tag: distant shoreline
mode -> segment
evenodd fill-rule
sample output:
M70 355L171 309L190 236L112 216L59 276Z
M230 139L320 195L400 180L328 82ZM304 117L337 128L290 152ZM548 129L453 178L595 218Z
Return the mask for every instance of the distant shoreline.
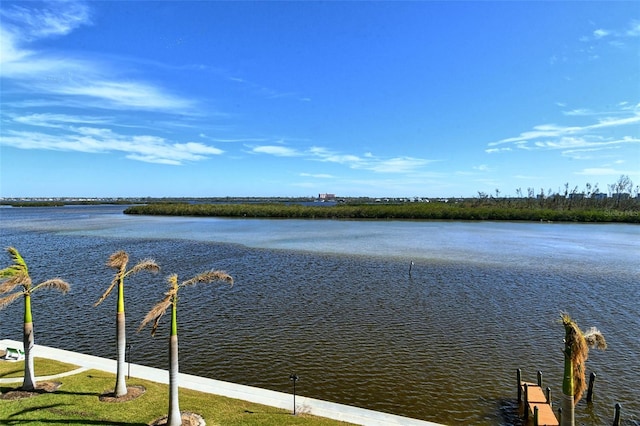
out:
M516 204L496 203L492 205L475 205L471 202L451 202L367 204L344 203L329 205L312 205L277 203L222 203L218 204L168 203L160 203L130 206L123 213L137 215L248 218L317 219L368 220L454 220L477 221L579 222L584 223L640 223L640 212L637 205L635 209L614 209L606 207L587 207L557 208L541 207L524 203Z

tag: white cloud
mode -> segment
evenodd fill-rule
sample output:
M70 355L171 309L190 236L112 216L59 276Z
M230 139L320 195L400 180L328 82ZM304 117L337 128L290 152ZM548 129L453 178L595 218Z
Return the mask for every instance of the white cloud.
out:
M575 174L581 175L596 176L619 176L624 173L619 170L611 168L587 168L580 171Z
M85 124L100 124L98 119L82 116L75 120L72 116L60 114L33 114L25 117L13 117L14 121L40 128L45 128L45 131L26 131L9 129L0 136L0 145L9 146L20 149L34 149L92 153L124 152L129 159L162 164L179 165L185 163L206 160L212 156L222 154L224 150L198 142L177 142L168 140L162 137L147 135L128 135L115 132L109 128L90 126ZM86 125L75 126L79 123Z
M628 30L624 34L630 37L640 37L640 20L633 20L630 24Z
M321 174L303 173L298 174L302 177L309 177L323 179L329 179L334 178L334 176L329 174Z
M94 81L86 84L60 85L50 89L51 92L56 94L86 96L110 101L112 105L122 107L151 110L161 109L168 110L185 110L192 106L192 102L165 93L158 88L144 83L119 82L111 81Z
M610 31L609 31L602 29L598 29L594 31L593 34L595 38L602 38L607 36L610 35Z
M621 117L607 117L600 119L595 123L583 126L560 126L553 124L546 124L534 126L532 130L523 132L516 137L512 137L489 143L488 146L493 147L506 144L514 144L522 148L531 148L530 142L533 142L533 147L544 148L550 148L565 149L568 145L575 146L592 146L601 142L605 139L599 133L600 130L627 126L640 123L640 113L635 112L631 116L626 109L617 111L618 114L627 116ZM636 142L636 137L625 136L617 139L611 139L605 144Z
M294 149L282 146L268 145L262 146L254 147L251 152L256 153L268 154L276 156L285 157L293 157L301 155L299 152Z
M28 3L24 2L19 5L14 5L0 10L0 15L3 19L3 26L8 28L9 32L18 33L24 41L28 42L47 37L64 35L81 26L91 24L89 10L86 4L72 1L58 2L51 2L40 8L33 7Z
M0 35L3 41L0 45L0 77L12 80L26 96L36 94L41 97L64 96L65 106L162 111L169 111L173 113L185 113L193 109L195 102L171 94L161 87L142 81L136 81L117 74L118 65L110 67L95 60L88 60L67 54L61 55L41 50L27 49L25 46L39 39L65 35L82 25L90 24L88 5L74 2L53 2L39 8L27 3L0 10L3 20L3 24Z

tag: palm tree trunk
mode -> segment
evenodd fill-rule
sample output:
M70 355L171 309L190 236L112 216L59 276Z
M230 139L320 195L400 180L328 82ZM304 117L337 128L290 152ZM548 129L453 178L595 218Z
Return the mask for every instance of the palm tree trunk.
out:
M167 423L167 426L181 426L182 422L179 406L178 383L179 364L178 359L178 346L177 323L177 302L175 299L172 304L172 319L171 323L170 348L169 358L170 362L169 381L169 411Z
M170 383L169 394L169 412L167 424L169 426L181 426L182 423L179 405L178 390L178 374L179 370L178 361L178 336L173 334L170 338L170 375L169 379Z
M560 426L575 426L575 421L574 398L573 391L574 387L573 380L573 366L570 358L570 354L565 353L563 388L563 392L561 404L562 409L561 424Z
M33 326L31 310L31 299L29 294L25 294L24 299L24 304L25 308L24 315L23 340L23 345L25 353L24 368L24 379L22 389L27 390L34 390L36 382L35 379L33 353L34 341Z
M126 341L125 318L125 311L117 313L116 323L117 345L117 366L116 383L114 393L117 398L127 394L127 388L125 378L125 361Z

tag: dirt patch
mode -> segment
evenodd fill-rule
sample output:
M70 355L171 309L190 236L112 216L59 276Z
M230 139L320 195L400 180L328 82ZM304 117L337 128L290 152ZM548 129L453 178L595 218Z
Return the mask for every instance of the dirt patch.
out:
M41 394L54 392L61 386L61 382L48 381L46 382L41 382L36 384L36 389L32 391L28 391L18 388L4 392L0 397L0 399L5 400L15 400L33 397Z
M127 386L127 394L119 397L115 397L114 391L110 391L103 394L99 397L100 402L116 403L121 402L125 402L133 400L141 396L146 392L146 388L143 386Z
M182 426L206 426L206 423L203 418L199 415L195 413L187 412L181 412ZM164 416L150 423L149 422L149 426L162 426L167 424L168 417Z

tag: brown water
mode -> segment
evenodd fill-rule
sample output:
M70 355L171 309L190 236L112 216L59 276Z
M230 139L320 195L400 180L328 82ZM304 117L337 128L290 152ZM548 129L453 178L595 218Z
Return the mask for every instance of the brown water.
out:
M628 225L579 225L508 223L289 221L127 217L120 214L121 208L87 207L46 209L0 209L2 244L16 246L26 259L36 280L60 276L72 283L73 291L65 297L39 292L33 300L37 343L113 358L115 350L114 335L115 297L96 308L91 307L110 282L113 272L103 265L111 252L126 249L134 260L152 256L165 268L160 276L135 276L127 282L127 319L133 362L166 368L166 339L134 331L146 311L162 296L165 275L176 272L182 280L210 268L224 269L236 278L234 288L216 284L183 289L179 306L180 371L290 393L289 374L298 373L297 394L453 425L515 425L516 369L521 367L525 379L533 382L539 369L559 402L562 376L562 326L557 322L561 311L568 311L584 329L596 325L607 337L608 351L592 351L586 368L597 373L594 403L580 402L576 408L577 425L611 424L615 402L622 403L624 425L640 424L640 403L636 394L640 386L640 271L640 227ZM1 338L21 339L19 303L0 312Z

